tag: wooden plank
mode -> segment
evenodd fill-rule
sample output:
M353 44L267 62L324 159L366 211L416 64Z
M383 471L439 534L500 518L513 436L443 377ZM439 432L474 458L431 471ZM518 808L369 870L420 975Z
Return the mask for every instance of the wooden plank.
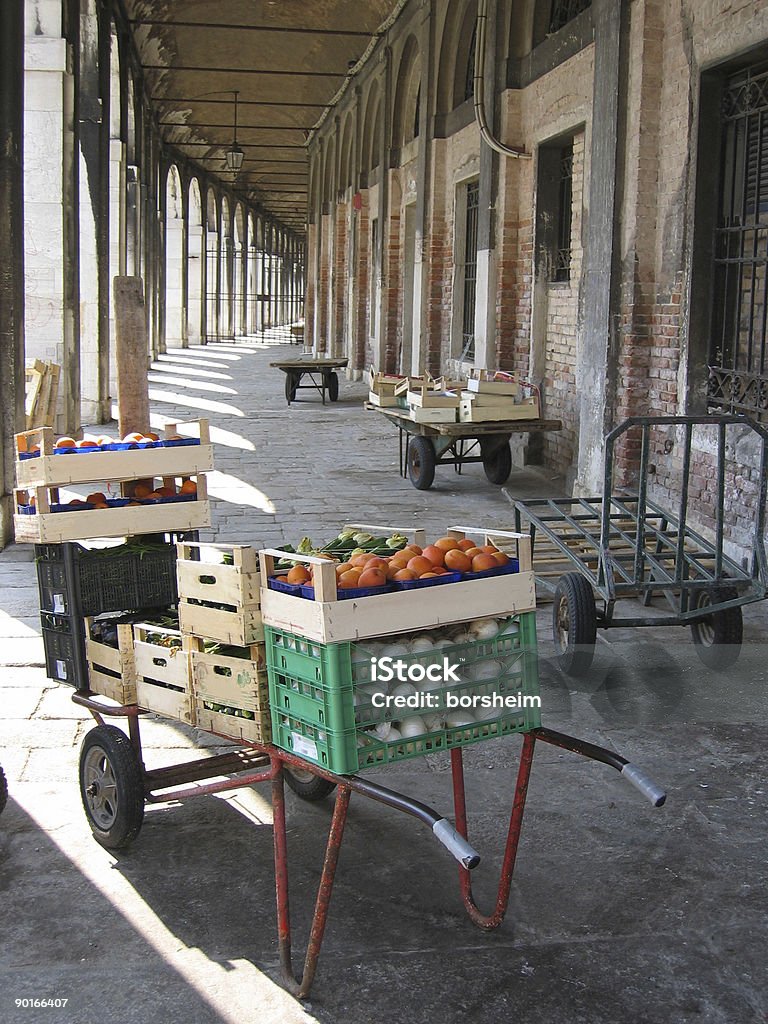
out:
M122 705L132 705L137 703L136 681L129 682L118 676L113 676L101 671L90 663L88 669L89 687L92 692L108 698Z
M196 724L199 729L242 743L254 742L259 743L269 743L271 739L271 721L268 715L263 719L256 719L252 720L214 712L204 708L201 702L197 702L196 709Z
M535 608L534 576L532 570L482 579L339 601L311 601L263 588L261 593L262 615L264 623L325 643L408 632L476 618L507 615ZM263 568L263 579L269 574Z
M240 608L250 605L258 607L259 601L260 579L257 567L254 571L245 571L236 565L179 559L177 563L177 574L179 597L187 600L193 599L211 603L233 605ZM256 561L256 552L252 551L254 566Z
M268 713L269 701L268 680L264 644L252 646L257 649L257 660L224 656L219 654L200 651L191 651L192 686L195 699L222 704L253 711Z
M20 543L57 543L74 540L131 536L149 533L178 532L204 528L211 525L210 503L206 501L183 501L152 505L53 513L38 512L34 515L15 514L14 519L16 541ZM38 496L38 509L42 509L42 502ZM39 494L44 495L46 489L40 489Z
M188 725L194 725L196 717L193 699L191 693L182 693L140 678L136 682L137 699L136 703L143 709L168 717L180 720Z
M44 455L16 462L17 486L63 486L96 482L140 480L145 478L194 476L214 469L213 445L180 446L182 447L128 450L111 452L88 451L83 453L62 455Z
M248 605L234 611L213 608L193 604L181 598L178 606L180 626L183 632L199 637L208 638L236 646L246 646L252 643L263 641L264 633L260 604Z
M158 635L173 639L182 640L181 632L160 627L147 623L138 623L133 625L135 670L137 678L144 677L172 686L178 686L189 692L191 685L190 651L184 647L169 647L148 640L148 635Z

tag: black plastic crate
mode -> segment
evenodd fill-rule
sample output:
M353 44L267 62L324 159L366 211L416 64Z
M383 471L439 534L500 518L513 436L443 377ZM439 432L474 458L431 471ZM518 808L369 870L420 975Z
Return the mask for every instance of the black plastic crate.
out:
M167 607L177 603L178 597L176 574L176 549L174 544L133 547L124 545L100 549L88 549L76 543L58 545L36 545L36 559L41 610L55 614L76 616L97 615L106 612Z
M84 663L84 639L82 635L83 625L81 621L41 612L41 619L46 671L49 678L77 687L85 685L87 681Z

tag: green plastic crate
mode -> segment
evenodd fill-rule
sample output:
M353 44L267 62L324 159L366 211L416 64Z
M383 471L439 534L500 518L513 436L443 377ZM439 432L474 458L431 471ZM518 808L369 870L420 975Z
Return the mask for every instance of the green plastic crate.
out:
M539 707L501 708L495 717L476 719L467 725L434 727L434 720L423 735L386 741L386 722L400 722L416 716L445 719L445 698L447 691L458 697L518 693L527 698L538 697L538 673L534 612L509 617L518 630L483 641L474 640L446 646L438 656L445 655L451 663L459 662L466 678L429 689L438 704L432 708L373 708L369 655L377 650L376 644L398 642L398 637L366 642L323 645L268 626L266 633L267 657L274 739L275 744L339 774L390 763L534 728L541 724ZM435 661L435 651L399 656L410 667ZM482 662L497 662L495 674L479 679L472 674L474 666Z

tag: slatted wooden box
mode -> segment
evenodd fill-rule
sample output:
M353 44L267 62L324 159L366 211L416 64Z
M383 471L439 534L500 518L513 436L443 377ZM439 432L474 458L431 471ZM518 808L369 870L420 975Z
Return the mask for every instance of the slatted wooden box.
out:
M135 662L133 640L133 628L131 623L120 623L116 624L118 644L117 648L91 638L92 619L87 617L84 621L86 636L86 655L89 685L92 692L108 698L122 705L132 705L137 703Z
M183 632L237 646L243 646L262 641L264 636L260 607L260 577L256 551L248 545L200 544L182 543L177 546L178 554L177 566L180 626ZM204 554L200 548L216 553L219 560L214 560L209 556L199 559L193 556ZM233 565L226 564L221 560L226 552L231 554Z
M133 626L136 684L136 702L140 707L167 717L177 719L188 725L195 725L194 703L192 695L190 649L184 643L181 632L162 628L146 623L138 623ZM184 646L170 648L155 640L157 636L180 640Z
M202 639L192 638L191 666L193 694L197 727L239 741L269 742L271 738L271 722L265 645L259 642L249 646L249 657L234 657L216 652L204 651Z

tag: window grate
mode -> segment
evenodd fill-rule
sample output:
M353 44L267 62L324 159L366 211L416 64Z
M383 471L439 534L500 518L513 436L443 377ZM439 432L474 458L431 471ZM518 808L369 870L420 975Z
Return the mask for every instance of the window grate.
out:
M557 282L566 282L570 281L571 257L572 210L573 160L573 146L572 142L561 151L558 194L558 208L557 241L553 272L553 279Z
M462 330L462 342L461 361L473 361L475 353L475 320L477 285L477 250L479 195L479 182L471 182L466 187L466 218L463 287Z
M470 42L466 66L464 92L463 99L465 101L474 98L474 82L477 34L477 24L475 20Z
M549 34L557 32L572 20L578 15L591 6L591 0L553 0L550 19Z
M750 68L731 79L725 89L721 112L723 131L720 192L715 243L712 334L710 339L708 404L723 411L768 415L768 368L766 357L766 325L768 313L768 70L757 74Z

